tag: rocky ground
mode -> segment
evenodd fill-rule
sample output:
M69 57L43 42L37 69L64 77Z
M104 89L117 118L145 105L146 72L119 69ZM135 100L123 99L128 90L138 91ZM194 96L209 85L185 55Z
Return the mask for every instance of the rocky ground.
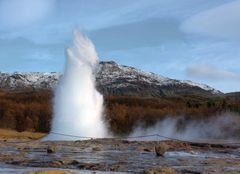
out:
M240 173L240 146L236 144L229 145L206 143L193 143L170 141L132 141L112 139L87 140L83 141L76 141L42 142L38 140L15 140L17 139L6 140L2 139L0 142L0 173L16 173L37 174L82 173L141 173L153 174L162 173L170 174L181 173L204 174L219 173L235 174Z

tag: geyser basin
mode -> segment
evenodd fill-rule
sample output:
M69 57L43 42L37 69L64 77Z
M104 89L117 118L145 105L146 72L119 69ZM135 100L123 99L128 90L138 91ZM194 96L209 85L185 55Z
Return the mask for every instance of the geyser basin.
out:
M103 138L105 134L104 124L102 120L103 102L103 98L101 94L97 91L95 87L95 83L94 70L98 63L98 57L94 46L90 40L76 29L73 33L74 37L73 41L73 45L71 48L67 48L66 53L66 61L64 73L61 79L55 92L54 103L54 114L52 123L51 132L44 140L69 140L80 139L76 137L71 137L60 135L55 133L88 137L92 137Z

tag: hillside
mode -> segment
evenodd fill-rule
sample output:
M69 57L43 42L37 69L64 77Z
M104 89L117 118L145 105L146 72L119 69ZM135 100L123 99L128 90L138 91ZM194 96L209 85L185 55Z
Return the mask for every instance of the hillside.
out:
M221 92L208 86L208 85L196 83L189 81L178 80L172 79L155 74L151 73L147 73L132 67L127 66L119 65L114 62L100 62L100 63L96 70L96 77L97 87L99 91L105 95L132 96L154 97L173 96L181 94L181 95L190 94L220 95ZM27 73L19 73L0 73L0 89L9 90L20 90L33 89L50 90L55 88L62 74L53 72L51 73L41 73L37 72Z

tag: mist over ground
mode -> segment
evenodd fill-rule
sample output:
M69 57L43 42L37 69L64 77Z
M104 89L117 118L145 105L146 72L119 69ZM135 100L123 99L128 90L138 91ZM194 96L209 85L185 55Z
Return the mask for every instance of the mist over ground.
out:
M188 119L184 116L176 117L167 117L162 120L157 122L154 126L146 128L140 124L135 128L133 132L130 136L141 136L157 134L168 137L172 138L176 138L182 140L190 140L195 141L193 140L216 139L225 139L230 140L239 139L240 137L239 132L240 134L240 115L235 113L227 112L216 116L212 116L208 118L200 119ZM150 139L152 140L161 138L159 137L149 137L145 139Z

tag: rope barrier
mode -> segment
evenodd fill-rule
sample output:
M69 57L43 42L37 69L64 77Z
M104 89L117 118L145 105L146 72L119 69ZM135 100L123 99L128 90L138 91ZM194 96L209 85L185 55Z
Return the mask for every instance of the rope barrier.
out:
M151 137L158 137L166 139L176 141L180 141L189 142L191 141L182 140L169 137L157 134L151 134L149 135L130 136L126 136L110 137L101 138L103 139L137 139ZM52 134L64 136L69 137L75 138L88 139L101 139L100 137L93 137L81 136L66 134L54 132L49 132Z
M84 139L119 139L117 140L126 139L136 139L152 137L157 137L162 138L166 140L179 141L179 142L192 143L207 143L205 142L197 142L181 139L174 138L158 134L141 135L137 136L126 136L110 137L104 138L96 137L80 136L67 134L54 132L49 132L52 134L64 136L68 137ZM226 142L224 143L219 143L221 144L226 145L230 144L228 145L234 145L234 144L238 145L239 144L240 146L240 142Z
M56 132L52 132L52 131L48 133L61 136L76 138L83 139L114 139L118 140L125 139L142 139L150 137L157 137L161 138L165 140L169 140L181 142L190 143L205 143L207 142L197 142L181 139L170 137L158 134L141 135L137 136L126 136L110 137L100 138L100 137L82 136L67 134ZM41 140L30 140L26 141L20 141L14 142L4 141L0 141L0 143L7 143L11 144L24 143L30 143L39 141ZM240 142L223 142L221 143L218 144L226 145L240 145ZM216 144L218 143L207 143L209 144Z

